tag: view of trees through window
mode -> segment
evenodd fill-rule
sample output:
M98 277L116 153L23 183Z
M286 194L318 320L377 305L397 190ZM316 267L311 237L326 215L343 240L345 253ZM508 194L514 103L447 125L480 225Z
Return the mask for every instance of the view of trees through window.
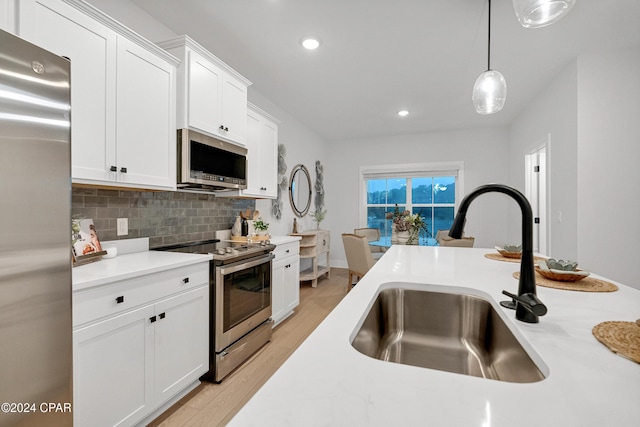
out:
M413 214L419 213L426 223L429 231L434 238L437 230L445 230L450 228L454 218L456 176L440 176L436 177L377 178L366 180L367 196L367 226L373 228L379 228L382 236L391 236L391 220L386 220L386 213L394 211L396 203L400 212L407 210Z

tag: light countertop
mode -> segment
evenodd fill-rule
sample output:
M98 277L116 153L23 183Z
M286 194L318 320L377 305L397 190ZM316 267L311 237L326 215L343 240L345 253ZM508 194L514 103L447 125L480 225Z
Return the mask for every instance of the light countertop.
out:
M515 321L515 312L498 306L497 302L506 299L500 292L504 289L517 294L517 281L511 274L519 270L519 264L491 260L483 257L493 249L393 246L233 419L229 426L422 426L426 425L443 426L636 426L640 417L640 365L613 353L593 337L591 330L598 323L611 320L634 321L640 317L640 291L616 282L619 291L606 293L577 292L540 287L536 291L549 310L536 325ZM436 285L477 289L507 316L516 333L546 376L544 380L533 383L511 383L380 361L361 354L349 344L380 288L403 285L414 288Z
M85 265L73 268L72 272L73 282L73 292L105 284L158 272L208 261L212 259L212 254L195 254L158 251L142 251L133 253L122 254L110 259L105 259Z

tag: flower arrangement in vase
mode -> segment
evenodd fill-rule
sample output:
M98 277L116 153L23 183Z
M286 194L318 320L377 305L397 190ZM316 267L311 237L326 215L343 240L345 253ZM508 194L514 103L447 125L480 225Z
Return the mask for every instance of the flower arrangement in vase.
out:
M392 244L394 243L412 245L417 245L418 243L420 230L424 230L429 236L429 232L426 224L419 213L413 214L406 210L400 213L397 203L393 212L388 212L386 215L386 219L390 219L393 221L392 230Z

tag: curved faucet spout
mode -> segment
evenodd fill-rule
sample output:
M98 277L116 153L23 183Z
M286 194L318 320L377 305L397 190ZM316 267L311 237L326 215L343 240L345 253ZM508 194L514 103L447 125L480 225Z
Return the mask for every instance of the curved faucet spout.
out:
M463 233L467 210L472 201L482 194L490 192L497 192L505 194L509 196L515 200L521 208L522 216L522 256L521 261L518 291L518 296L522 296L526 294L531 294L536 295L535 273L533 261L533 216L531 207L525 196L517 190L508 186L500 184L488 184L476 188L462 200L450 231L449 236L460 239ZM535 314L522 303L516 301L516 319L530 323L538 323L538 315Z

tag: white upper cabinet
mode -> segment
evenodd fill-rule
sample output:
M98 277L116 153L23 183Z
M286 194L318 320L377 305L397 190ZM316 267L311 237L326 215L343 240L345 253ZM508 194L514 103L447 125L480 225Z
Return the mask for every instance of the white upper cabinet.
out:
M247 132L246 116L247 112L247 88L252 83L242 76L189 37L184 35L158 44L182 60L178 71L177 104L177 128L191 128L206 134L244 146L246 144Z
M174 190L176 161L175 104L175 83L178 60L156 46L124 27L85 2L68 0L25 0L20 2L18 19L20 36L46 49L71 59L72 178L74 183L140 188Z
M117 65L116 138L117 142L116 161L119 181L126 185L146 184L150 186L174 187L176 180L176 155L175 108L175 66L158 57L153 53L123 37L118 36Z
M247 116L248 134L247 144L248 154L248 178L247 189L241 191L241 195L263 198L277 198L277 159L278 129L277 120L264 111L253 105L249 104Z

